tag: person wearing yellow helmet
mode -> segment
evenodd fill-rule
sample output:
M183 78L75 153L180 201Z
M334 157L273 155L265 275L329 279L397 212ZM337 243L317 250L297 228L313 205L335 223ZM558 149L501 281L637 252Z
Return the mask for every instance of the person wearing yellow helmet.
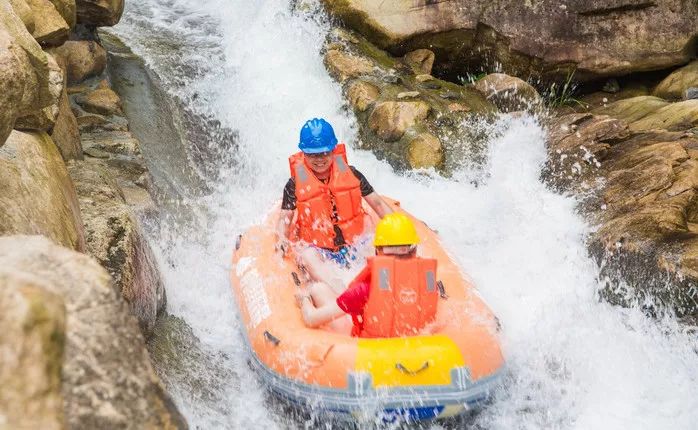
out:
M416 256L419 239L416 229L409 217L402 213L395 212L385 216L377 225L374 243L377 255L368 259L365 267L349 285L345 292L335 299L330 288L321 282L311 285L309 293L298 293L297 298L306 326L315 327L323 325L347 313L352 316L353 324L352 335L363 337L392 337L416 335L435 318L438 295L436 284L436 260Z

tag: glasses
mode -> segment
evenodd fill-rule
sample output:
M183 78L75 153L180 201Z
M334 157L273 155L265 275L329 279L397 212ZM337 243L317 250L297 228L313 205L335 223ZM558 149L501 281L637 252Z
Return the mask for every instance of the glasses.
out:
M311 158L317 159L318 158L324 158L328 157L333 153L329 152L323 152L319 153L306 153L305 156Z

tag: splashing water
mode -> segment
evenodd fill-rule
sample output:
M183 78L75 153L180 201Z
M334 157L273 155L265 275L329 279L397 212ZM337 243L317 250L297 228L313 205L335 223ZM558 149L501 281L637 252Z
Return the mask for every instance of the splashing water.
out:
M401 200L403 206L441 233L445 246L473 278L481 293L503 323L503 348L512 374L492 405L473 419L477 428L692 429L698 421L698 341L671 320L649 321L638 309L620 309L598 301L598 268L588 256L584 241L589 228L575 213L575 200L552 193L540 180L540 171L545 160L544 132L534 120L502 117L492 128L486 165L480 171L464 170L447 179L431 174L398 175L368 152L350 151L349 157L380 192ZM211 194L195 203L205 209L200 222L185 225L165 218L156 234L163 262L170 312L184 319L201 341L203 353L176 371L160 362L164 380L193 428L280 428L295 425L267 399L245 362L227 272L234 237L261 219L279 196L288 177L287 156L295 150L297 131L305 119L321 115L333 123L339 137L351 144L355 138L355 120L344 110L340 87L327 76L319 52L328 27L315 15L294 12L288 1L213 0L202 4L184 0L148 0L127 3L127 12L115 31L160 76L166 90L193 110L217 119L225 127L238 132L237 150L228 157L210 158L219 171Z

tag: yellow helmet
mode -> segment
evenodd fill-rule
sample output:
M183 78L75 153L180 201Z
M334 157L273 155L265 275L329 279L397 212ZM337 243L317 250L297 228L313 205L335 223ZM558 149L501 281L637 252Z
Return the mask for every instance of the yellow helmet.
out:
M380 221L376 227L374 246L390 246L413 245L418 244L420 240L418 236L414 225L410 219L403 213L394 212L387 215Z

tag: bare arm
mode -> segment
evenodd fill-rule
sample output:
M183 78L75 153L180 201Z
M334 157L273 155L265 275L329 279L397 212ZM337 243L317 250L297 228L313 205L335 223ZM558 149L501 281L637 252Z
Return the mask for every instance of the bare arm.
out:
M344 311L333 301L323 306L317 308L313 306L309 296L305 296L302 300L301 305L301 311L303 319L306 325L311 328L316 328L333 320L344 315Z
M372 209L377 213L380 218L382 218L386 215L393 212L393 210L382 198L378 193L374 192L364 197L364 198Z
M277 238L277 248L280 248L283 253L285 254L289 236L290 227L294 214L294 210L285 210L281 209L280 213L276 228Z

